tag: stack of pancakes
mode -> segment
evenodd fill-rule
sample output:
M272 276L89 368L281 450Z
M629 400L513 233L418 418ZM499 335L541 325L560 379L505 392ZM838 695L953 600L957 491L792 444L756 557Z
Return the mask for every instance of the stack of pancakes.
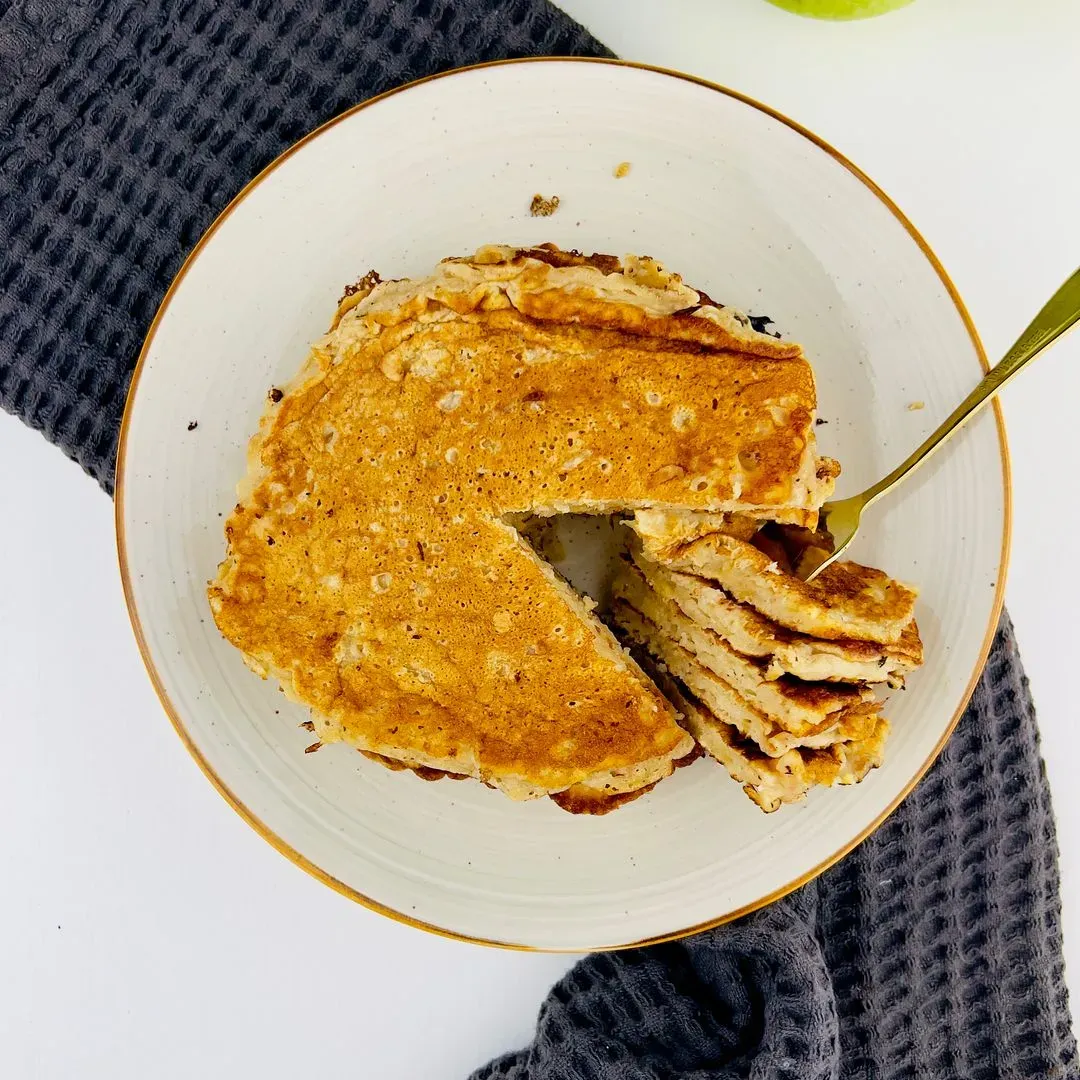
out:
M516 799L550 798L572 812L603 813L645 793L703 746L731 768L767 808L801 794L810 783L856 778L879 758L884 729L869 683L899 680L917 657L910 593L876 572L837 568L819 584L801 587L733 531L735 518L813 527L839 469L816 449L814 372L798 344L758 331L753 319L716 302L649 257L586 256L545 245L528 249L493 247L442 262L426 277L382 281L374 271L346 290L330 328L292 379L272 387L225 530L227 551L207 594L216 624L253 670L309 709L314 745L343 743L377 761L424 776L469 776ZM642 542L637 563L620 579L617 618L657 682L620 645L590 599L573 590L518 529L521 520L579 514L618 518L633 513Z
M638 539L613 585L612 619L638 660L682 714L682 723L703 749L720 762L766 812L802 798L812 786L856 783L881 762L889 724L882 714L877 688L902 686L905 674L922 662L922 647L913 615L916 592L878 571L850 562L833 563L809 584L795 575L798 552L782 543L786 531L741 515L688 514L638 510L630 523Z

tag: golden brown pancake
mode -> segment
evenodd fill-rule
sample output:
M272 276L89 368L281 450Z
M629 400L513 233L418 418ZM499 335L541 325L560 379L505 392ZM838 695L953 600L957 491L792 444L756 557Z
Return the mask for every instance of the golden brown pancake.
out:
M798 734L827 725L839 714L854 705L875 700L873 692L867 688L837 683L808 682L786 676L769 678L768 663L738 654L708 623L696 623L672 600L666 599L655 590L639 567L629 564L613 582L613 595L630 606L655 625L661 626L672 641L695 656L698 661L723 680L749 704L771 716L786 730Z
M652 790L658 781L630 790L620 790L620 785L607 776L599 776L589 780L578 783L562 791L553 793L550 797L557 805L571 813L599 816L618 808ZM695 742L687 754L672 763L672 770L686 766L701 756L702 751Z
M914 620L905 627L897 645L885 645L865 641L820 639L788 630L766 618L750 606L735 601L714 583L702 578L679 572L649 561L636 551L635 561L657 593L675 604L699 626L709 628L741 655L766 661L766 678L777 678L785 674L808 681L903 684L905 674L922 663L923 653L917 625Z
M801 801L812 787L853 784L861 781L869 771L882 763L889 723L884 717L875 716L872 730L860 738L835 743L822 749L792 749L778 757L769 757L751 740L712 713L681 684L644 656L639 659L645 669L681 713L681 722L705 751L723 766L736 781L743 785L744 792L766 813L774 812L783 804Z
M804 727L798 732L789 731L779 718L771 716L746 699L727 682L699 660L696 655L679 644L665 627L660 627L623 600L616 600L611 609L611 619L632 645L639 646L676 678L718 718L732 726L769 756L778 757L797 747L819 748L865 736L872 730L877 709L876 701L860 701L831 716L816 727Z
M814 452L814 377L798 346L753 332L741 315L716 305L649 260L583 257L550 249L487 248L470 259L445 261L429 278L381 283L371 274L344 297L336 320L292 383L275 389L249 453L249 472L226 528L229 552L208 592L215 621L256 672L277 677L288 695L310 707L317 734L414 767L477 777L519 799L581 786L610 798L647 788L693 748L670 706L578 597L504 520L515 514L610 513L642 507L812 516L831 491L834 472Z
M851 562L834 562L809 583L783 571L775 561L748 542L721 532L711 532L686 542L672 539L669 519L661 512L648 510L636 512L632 526L641 539L645 556L669 568L715 581L731 596L788 629L820 638L839 640L860 640L896 645L913 618L917 590L894 580L881 571Z

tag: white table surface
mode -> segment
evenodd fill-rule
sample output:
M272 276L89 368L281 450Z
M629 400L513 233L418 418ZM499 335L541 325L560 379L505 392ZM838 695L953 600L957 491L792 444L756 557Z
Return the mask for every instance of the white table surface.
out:
M218 797L180 746L145 676L128 624L116 565L111 503L78 468L11 417L0 415L0 552L8 569L0 594L0 712L4 744L0 762L0 1076L15 1078L288 1078L319 1075L448 1080L528 1038L542 995L571 959L491 950L439 939L372 914L310 879L263 843ZM1075 114L1080 95L1080 5L1073 0L919 0L907 10L861 24L821 24L788 15L757 0L569 0L562 5L622 56L686 70L746 92L809 126L855 160L893 196L935 248L965 298L991 356L999 355L1042 301L1080 261L1080 154ZM1080 400L1080 334L1043 359L1005 397L1015 483L1013 554L1007 596L1036 698L1060 832L1066 946L1074 992L1080 989L1080 788L1069 764L1080 756L1072 683L1080 645L1080 577L1065 559L1080 535L1076 401Z

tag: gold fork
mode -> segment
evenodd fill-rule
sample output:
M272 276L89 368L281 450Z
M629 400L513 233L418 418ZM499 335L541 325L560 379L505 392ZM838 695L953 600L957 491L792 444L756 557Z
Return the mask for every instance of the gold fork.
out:
M1080 270L1077 270L1053 295L998 364L989 371L973 390L926 440L913 453L888 475L860 494L824 504L821 510L819 526L832 536L834 550L805 577L810 581L845 551L857 534L864 510L908 476L994 397L1003 387L1048 346L1080 320Z

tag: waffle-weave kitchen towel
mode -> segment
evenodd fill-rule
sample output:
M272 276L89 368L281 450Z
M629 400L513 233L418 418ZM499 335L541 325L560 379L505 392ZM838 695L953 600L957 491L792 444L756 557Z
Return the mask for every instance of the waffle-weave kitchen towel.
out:
M359 101L417 78L471 63L532 55L611 55L579 26L541 0L15 0L0 0L0 403L61 447L111 493L122 409L134 364L157 306L187 253L217 214L254 174L311 129Z
M914 792L876 833L834 868L792 895L742 920L682 941L584 959L554 988L541 1010L534 1044L478 1070L472 1080L1023 1080L1076 1080L1080 1075L1064 985L1055 832L1031 699L1007 616L970 705L941 756Z
M135 356L168 283L199 235L249 177L311 128L365 97L414 78L476 61L526 55L609 55L590 35L542 0L97 0L0 0L0 404L41 430L110 491L120 416ZM959 729L927 779L878 833L817 882L754 916L687 941L584 960L557 986L543 1008L534 1045L479 1070L484 1080L657 1080L871 1078L1076 1078L1078 1073L1063 981L1055 837L1031 705L1009 626L1004 622L983 681Z

